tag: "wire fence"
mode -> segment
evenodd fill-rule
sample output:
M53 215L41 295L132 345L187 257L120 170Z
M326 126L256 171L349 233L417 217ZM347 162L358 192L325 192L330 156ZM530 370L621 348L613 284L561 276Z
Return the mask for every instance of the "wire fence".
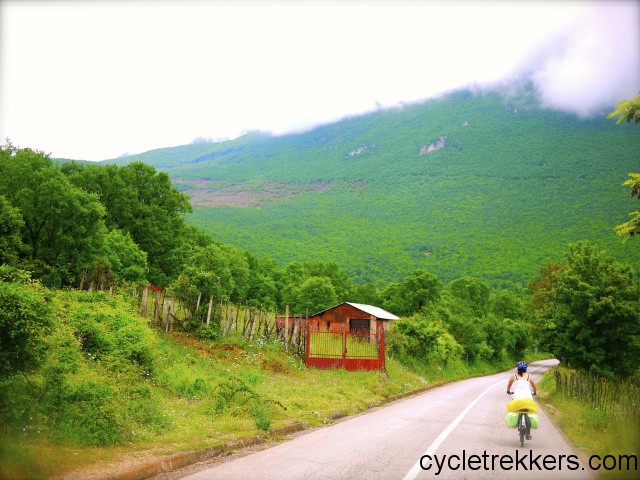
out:
M278 314L260 306L256 307L247 303L234 303L221 299L217 300L212 297L205 299L200 295L192 305L186 305L167 294L165 290L152 287L145 287L141 289L134 289L133 295L138 297L140 315L147 319L150 327L163 330L167 333L174 330L187 331L194 331L217 338L222 338L234 335L243 337L248 340L269 339L279 339L288 351L304 357L305 342L304 333L305 317L298 315L290 315L288 323L277 322Z
M640 408L640 386L628 381L612 381L590 374L558 368L555 373L556 388L566 396L577 398L596 409L615 414L619 414L627 418L637 418Z

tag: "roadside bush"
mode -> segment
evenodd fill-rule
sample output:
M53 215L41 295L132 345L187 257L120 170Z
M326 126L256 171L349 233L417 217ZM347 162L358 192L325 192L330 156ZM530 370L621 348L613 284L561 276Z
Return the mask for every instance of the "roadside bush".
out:
M20 372L25 372L36 369L40 365L45 353L45 346L44 337L51 327L49 296L48 291L36 282L30 280L26 273L2 265L0 273L0 280L8 279L0 282L0 378L7 377Z
M462 352L462 348L450 333L440 319L437 313L431 312L429 313L422 313L400 320L394 324L394 329L389 333L388 344L390 353L400 358L412 357L419 361L441 365L451 360L459 358Z
M35 418L36 412L56 442L88 446L114 445L130 439L134 435L162 432L170 423L161 407L161 402L153 387L154 368L160 355L157 337L135 313L130 313L128 304L100 292L61 291L56 293L54 303L56 307L55 326L46 339L48 353L32 390L25 401L32 405L31 413ZM14 425L21 425L20 408L13 408Z
M166 430L172 421L167 414L161 407L161 402L158 394L147 384L143 384L135 383L126 394L126 410L129 417L128 425L138 425L138 434L145 435L141 429L142 427L150 429L151 433L158 434Z
M491 314L482 321L483 327L486 333L486 342L492 351L492 358L498 360L522 357L524 353L530 345L532 336L524 322L517 322L508 318L498 318Z
M256 426L259 430L266 431L270 431L273 417L273 413L269 407L265 403L261 402L256 402L252 407L252 416L254 420Z
M173 392L181 396L189 398L199 398L212 392L214 388L203 376L199 369L193 369L186 365L174 364L176 365L170 365L163 369L158 375L157 381L161 385Z
M130 362L135 366L143 368L147 374L153 374L155 352L157 344L156 339L145 325L137 320L129 323L116 331L116 343L118 351L116 354L120 353L122 357Z
M32 434L32 429L27 427L32 426L34 415L37 419L33 402L33 385L29 383L25 377L19 376L14 376L0 381L0 435L5 435L10 436L19 432L26 434Z
M58 440L67 441L88 446L114 445L123 439L125 423L115 389L106 383L104 378L83 369L84 370L74 374L66 374L57 378L55 383L50 382L46 385L44 401L48 408L46 412L51 420L54 435Z
M220 336L220 328L216 325L212 324L208 325L204 324L199 326L196 331L196 336L201 339L206 340L212 340L210 341L217 340Z
M90 355L94 358L109 362L111 366L119 371L125 371L133 366L142 368L146 375L153 375L154 358L157 354L157 340L153 332L148 329L144 320L140 318L134 313L119 310L120 304L112 304L113 300L106 297L104 302L97 302L89 309L83 305L69 313L67 320L81 346L82 351ZM80 291L80 297L87 296Z
M83 316L81 317L75 317L71 320L75 331L74 334L80 345L82 351L97 358L105 358L113 353L115 345L115 337L110 329L103 323L97 321L93 318Z

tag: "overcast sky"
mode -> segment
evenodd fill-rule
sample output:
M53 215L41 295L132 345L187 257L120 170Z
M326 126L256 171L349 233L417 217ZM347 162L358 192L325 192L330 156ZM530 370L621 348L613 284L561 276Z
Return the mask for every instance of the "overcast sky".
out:
M55 157L100 160L162 147L186 144L199 137L217 140L236 137L243 131L260 129L278 134L302 129L378 108L427 99L464 86L489 86L525 75L533 81L543 102L551 108L568 110L582 116L606 113L620 101L640 93L640 1L448 1L355 1L198 0L62 1L0 0L0 141L9 138L14 145L42 150Z

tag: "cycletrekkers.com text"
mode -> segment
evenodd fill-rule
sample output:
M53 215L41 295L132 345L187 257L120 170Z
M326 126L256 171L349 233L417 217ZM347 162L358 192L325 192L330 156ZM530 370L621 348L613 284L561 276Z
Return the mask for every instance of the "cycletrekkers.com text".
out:
M462 455L453 454L433 455L424 454L420 459L420 466L422 470L429 471L438 475L445 469L456 471L474 471L478 470L491 471L498 470L549 471L586 470L585 466L581 466L577 455L546 455L536 454L531 450L526 454L516 450L515 455L505 454L490 454L485 450L482 455L476 454L468 454L463 450ZM602 470L607 471L638 471L638 457L634 454L630 455L607 455L603 456L593 455L588 459L588 468L594 471Z

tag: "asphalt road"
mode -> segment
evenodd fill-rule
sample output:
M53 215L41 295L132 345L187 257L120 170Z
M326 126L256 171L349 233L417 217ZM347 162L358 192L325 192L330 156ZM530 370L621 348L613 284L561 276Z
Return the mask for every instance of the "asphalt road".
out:
M508 428L504 423L505 407L510 398L506 393L507 373L451 383L415 396L393 402L368 413L349 418L330 426L302 433L289 440L268 448L195 466L172 477L192 480L231 479L315 479L386 479L409 480L464 478L477 479L593 479L586 459L571 446L549 420L544 411L540 411L540 428L532 431L533 439L520 448L517 430ZM549 360L532 363L529 370L535 380L556 361Z

